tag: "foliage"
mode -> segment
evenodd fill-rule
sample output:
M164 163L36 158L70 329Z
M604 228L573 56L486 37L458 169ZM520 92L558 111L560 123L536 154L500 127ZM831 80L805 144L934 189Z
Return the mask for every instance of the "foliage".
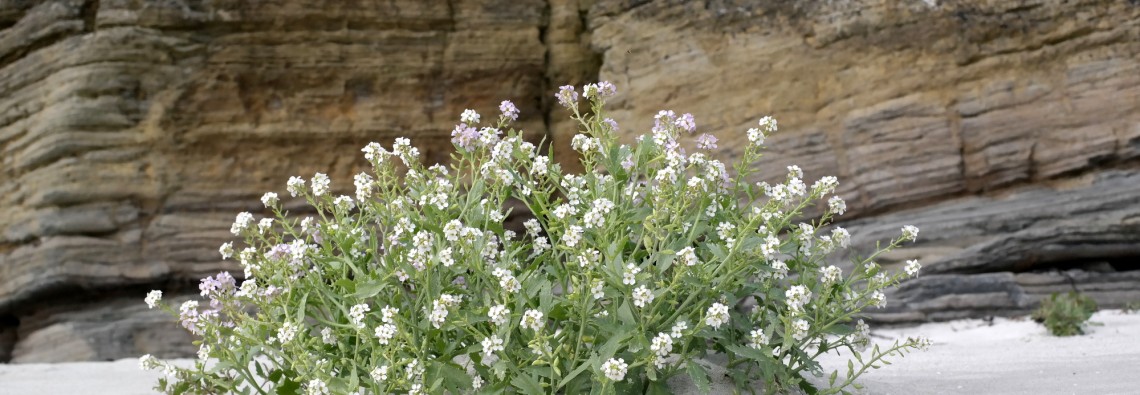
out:
M586 172L571 175L508 126L518 115L512 103L503 101L496 125L481 125L478 113L465 110L452 135L456 150L450 163L425 167L408 139L397 139L390 151L374 142L362 149L373 171L355 176L355 196L333 196L328 176L318 173L309 180L291 177L286 189L312 206L316 216L291 215L272 191L261 199L274 214L255 223L252 213L240 213L231 229L248 246L236 254L246 274L241 285L226 272L202 281L208 310L191 301L176 310L153 295L146 301L178 315L185 328L201 337L200 359L193 369L180 369L147 356L142 366L167 370L159 386L165 392L310 393L664 393L666 380L680 374L707 390L707 371L694 360L715 352L726 356L736 385L747 393L759 382L770 392L810 387L803 375L823 375L815 357L842 348L856 356L842 381L832 374L828 394L846 388L864 371L908 350L929 345L926 339L907 339L867 352L869 327L857 317L864 308L886 305L884 290L919 272L919 262L909 261L905 273L886 273L873 260L877 255L918 237L912 225L871 256L856 261L847 275L825 257L848 247L851 235L840 226L824 231L847 207L837 195L827 199L821 219L799 223L806 210L834 193L838 180L826 176L809 187L795 165L777 185L748 183L766 137L777 130L776 121L767 116L746 133L749 142L732 170L710 156L718 139L705 133L695 138L696 151L687 155L678 139L697 130L692 115L663 111L655 117L652 133L628 145L618 143L617 124L605 116L604 101L617 91L605 81L582 89L590 108L580 108L577 90L565 85L556 96L582 128L572 143ZM503 224L515 206L533 213L521 236ZM219 249L226 259L236 253L232 242Z
M1092 298L1071 290L1068 294L1054 293L1047 299L1043 300L1039 309L1034 312L1033 319L1042 324L1055 336L1071 336L1083 334L1083 327L1097 309L1097 304Z

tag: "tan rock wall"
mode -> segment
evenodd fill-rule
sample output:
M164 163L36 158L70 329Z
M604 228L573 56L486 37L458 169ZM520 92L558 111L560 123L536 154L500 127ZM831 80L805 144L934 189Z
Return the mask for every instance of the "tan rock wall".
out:
M1083 197L1130 189L1128 176L1090 182L1110 168L1135 173L1140 152L1140 8L1131 2L1114 0L1046 1L683 1L489 0L437 1L293 0L269 2L246 0L47 0L0 2L0 360L31 361L114 358L146 352L173 355L187 351L154 340L179 329L139 307L144 290L157 286L176 294L190 293L197 278L228 268L216 253L236 212L261 210L256 198L266 190L282 191L287 176L327 172L342 189L363 163L358 149L367 142L411 135L430 161L446 157L448 133L465 107L493 114L500 100L511 99L522 109L521 127L564 148L575 128L551 99L556 86L610 79L620 88L611 111L628 135L646 132L657 109L694 113L700 129L717 134L726 159L736 155L745 131L764 115L775 115L782 125L761 165L761 177L774 179L796 162L812 177L838 175L856 228L866 230L868 241L903 222L938 217L970 228L930 238L893 259L924 255L957 281L970 276L955 270L983 250L1011 251L1112 239L1110 230L1138 221L1132 213L1140 197L1124 197L1093 207ZM948 317L938 305L904 291L895 317ZM1055 222L1071 215L1088 237L1044 239L1035 236L1072 226ZM977 218L976 196L982 209L1005 213L997 227ZM1024 200L1056 214L1003 209ZM1024 262L993 261L997 271L1019 271ZM1027 187L1042 189L1032 199L1006 196Z
M1050 1L897 1L651 2L628 7L625 2L601 2L591 10L592 42L605 59L599 76L624 88L614 118L638 130L647 130L652 113L664 108L694 113L702 130L718 133L727 156L744 140L744 131L763 115L776 115L783 132L773 139L763 172L770 179L783 174L782 163L797 162L810 176L837 175L854 214L874 212L1077 174L1137 159L1140 142L1140 21L1140 8L1130 2L1089 0L1061 4Z

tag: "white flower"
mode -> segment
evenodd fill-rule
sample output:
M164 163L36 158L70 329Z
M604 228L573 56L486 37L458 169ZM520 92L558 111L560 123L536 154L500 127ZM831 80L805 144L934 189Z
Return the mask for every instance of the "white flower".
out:
M231 233L236 236L240 236L241 232L249 227L253 220L253 215L247 212L242 212L237 215L234 223L231 228Z
M902 236L902 240L916 241L920 229L912 225L907 225L901 228Z
M333 205L341 210L346 211L352 210L356 206L353 200L350 196L341 195L334 199Z
M367 304L358 304L351 307L349 312L351 323L359 328L364 328L364 324L363 322L365 314L370 310L370 306Z
M330 181L326 174L320 173L315 173L311 181L311 187L312 191L315 196L321 196L325 194L329 191L329 185Z
M641 285L633 291L633 295L634 305L640 308L644 307L653 301L655 297L652 291L648 289L645 285Z
M780 245L780 241L775 235L771 235L771 234L766 237L764 242L761 246L761 251L766 259L772 259L779 250Z
M492 322L497 325L503 325L507 323L510 317L510 311L503 303L498 305L494 306L489 309L488 315Z
M512 275L508 274L500 277L500 285L503 289L509 293L516 293L521 289L521 285L517 279Z
M291 176L287 183L287 189L291 196L294 197L304 193L305 187L305 181L302 177Z
M397 329L395 325L391 324L384 324L375 328L374 332L375 336L379 339L379 343L385 345L389 344L390 340L396 335Z
M883 308L886 307L886 301L885 294L880 291L875 291L871 294L871 298L873 302L873 305L879 308Z
M673 338L668 333L660 333L652 340L650 348L658 357L666 357L671 352L673 345Z
M440 263L445 267L449 267L455 264L452 254L453 250L449 247L440 251L439 256Z
M277 194L273 192L267 192L261 197L261 201L265 207L269 208L273 208L277 204L279 200Z
M571 248L575 247L580 242L583 231L583 228L577 225L573 225L568 227L562 238L563 244Z
M595 300L600 299L604 296L604 287L603 289L604 283L600 280L594 280L591 287L591 293Z
M362 152L364 152L364 156L367 160L372 161L378 159L386 158L390 153L383 148L383 146L376 142L371 142L361 149Z
M598 262L600 258L600 252L596 250L592 249L588 249L578 256L579 265L583 268L589 267Z
M747 137L750 143L754 145L759 145L764 144L766 137L762 131L756 128L751 128L747 130Z
M785 292L786 302L791 312L802 312L805 304L810 301L812 294L808 288L802 285L796 285L791 287Z
M457 219L450 221L444 225L443 230L446 241L455 242L459 240L461 231L464 229L462 222Z
M924 351L928 351L933 344L932 340L926 337L919 337L915 338L908 339L913 342L914 346L919 349Z
M273 224L273 218L264 218L259 221L258 225L258 229L259 233L263 234L272 228Z
M387 380L388 376L388 371L389 369L388 365L383 365L371 371L370 375L373 380L378 383L382 383L383 381Z
M633 263L628 263L623 276L623 284L630 285L636 285L636 275L642 270Z
M504 351L504 341L496 335L494 334L487 338L484 338L481 342L484 356L493 356L495 352Z
M533 237L538 237L542 230L541 226L537 219L532 218L525 222L524 221L524 226L526 229L527 233Z
M812 187L813 192L819 194L820 196L834 192L835 189L838 185L838 181L836 177L832 176L825 176L815 182Z
M471 109L465 109L461 115L461 122L469 124L476 124L480 122L480 115L475 111Z
M382 317L382 322L387 323L392 323L395 316L399 312L399 308L394 308L390 306L386 306L381 309Z
M689 267L694 266L700 263L700 261L695 252L694 247L686 247L677 252L677 255L680 259L682 263Z
M472 377L472 385L473 389L477 390L480 389L483 383L483 379L477 374Z
M688 325L686 321L679 321L671 328L671 332L670 334L672 338L677 339L682 337L684 331L688 329Z
M232 242L226 242L219 247L219 253L222 255L223 259L227 259L233 256L234 253L233 244Z
M560 219L564 219L577 213L577 208L569 204L564 203L558 206L553 210L553 214Z
M295 337L298 329L297 325L291 322L286 322L278 331L278 339L282 345L286 344L292 341Z
M335 337L331 328L326 327L321 330L321 335L322 343L329 345L336 344L337 341Z
M544 324L543 317L543 313L537 310L530 309L525 312L521 321L521 327L528 329L531 329L537 332L542 328Z
M372 189L373 179L366 173L360 173L354 176L354 185L356 189L356 196L357 200L363 203L372 195Z
M834 284L838 282L842 276L842 269L836 266L832 265L821 270L822 275L820 280L825 284Z
M832 196L828 201L829 209L830 213L837 215L843 215L847 208L846 204L844 200L838 196Z
M548 167L550 159L546 156L536 156L533 161L530 172L533 175L540 175L548 173Z
M313 379L308 382L307 388L307 395L329 395L329 390L324 382L319 379Z
M803 319L797 319L792 322L792 337L797 341L801 340L807 336L810 329L809 323Z
M147 303L148 308L152 309L157 306L158 302L162 300L162 291L156 290L152 290L146 295L145 299L146 305Z
M843 248L848 248L850 244L851 237L849 232L845 229L841 227L837 227L832 230L832 234L831 237L836 244Z
M799 166L795 165L787 166L788 173L788 177L794 179L798 179L803 177L803 171Z
M728 222L721 222L717 227L717 231L718 235L722 240L726 240L732 237L731 232L737 227L733 224Z
M907 260L904 268L906 273L910 276L914 277L918 275L922 267L918 260L911 259L913 260Z
M764 346L766 346L769 341L767 336L762 329L755 329L750 332L750 338L749 347L756 349L760 349Z
M621 358L611 358L602 364L601 371L603 372L604 376L613 381L622 381L627 372L628 364Z
M728 311L728 307L720 303L715 303L707 310L706 319L706 324L716 329L729 322L730 317Z
M540 237L535 238L533 245L535 255L541 254L547 250L548 250L552 247L546 237Z
M854 328L853 338L852 343L863 350L870 345L870 327L861 319L857 321L857 322Z
M153 370L158 368L162 366L161 361L154 357L150 354L146 354L139 358L139 365L141 370Z
M770 116L765 116L758 121L758 124L765 132L770 133L777 131L777 123L776 119L775 119Z

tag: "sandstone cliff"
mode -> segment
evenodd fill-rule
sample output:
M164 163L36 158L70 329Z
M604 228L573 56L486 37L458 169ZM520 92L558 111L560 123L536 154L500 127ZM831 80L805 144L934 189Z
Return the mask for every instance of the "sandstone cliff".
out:
M902 288L877 320L906 321L1024 312L1051 290L1081 288L1109 305L1140 299L1136 260L1140 255L1140 177L1140 6L1123 0L1048 1L656 1L395 1L13 0L0 3L0 361L23 362L184 355L192 351L178 329L141 305L144 290L161 287L169 294L190 294L198 278L229 268L216 253L237 210L260 211L257 197L266 190L282 190L287 176L327 172L343 187L362 164L358 149L365 143L410 135L432 161L447 154L447 133L464 107L491 113L500 99L518 103L524 129L564 145L571 132L563 112L551 107L549 96L556 85L611 79L622 92L614 104L615 117L630 134L647 129L652 114L663 107L695 114L701 129L717 133L727 158L747 128L765 113L779 117L782 132L772 139L760 176L774 179L790 162L800 164L810 176L838 175L850 208L848 225L860 243L888 236L906 222L923 227L917 247L895 253L885 264L921 256L930 275Z

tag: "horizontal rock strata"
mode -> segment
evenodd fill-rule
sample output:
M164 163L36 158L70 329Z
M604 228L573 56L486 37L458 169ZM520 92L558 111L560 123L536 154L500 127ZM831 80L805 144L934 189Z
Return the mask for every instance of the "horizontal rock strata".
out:
M575 129L552 100L553 87L604 78L618 84L612 111L627 139L649 129L652 114L663 108L695 114L700 130L718 134L724 160L737 157L746 131L763 115L775 115L781 126L759 168L759 180L780 179L787 164L799 164L810 178L836 174L849 207L846 223L861 245L893 236L902 223L921 226L920 243L881 260L886 265L922 256L927 275L902 287L877 319L896 322L1027 311L1048 291L1083 287L1108 306L1128 299L1135 264L1140 148L1140 7L1126 1L1086 0L1062 3L1033 0L1001 2L747 1L678 2L672 1L477 0L444 2L295 0L265 2L47 0L2 2L0 15L0 361L80 360L188 350L135 339L183 338L174 322L162 336L152 311L139 308L146 288L182 289L203 276L236 268L219 260L216 250L238 210L265 216L256 199L267 190L281 191L288 176L326 172L337 189L349 190L351 175L365 167L358 148L366 143L411 135L431 162L447 157L449 131L465 107L493 115L499 100L511 99L522 109L519 127L564 149Z

